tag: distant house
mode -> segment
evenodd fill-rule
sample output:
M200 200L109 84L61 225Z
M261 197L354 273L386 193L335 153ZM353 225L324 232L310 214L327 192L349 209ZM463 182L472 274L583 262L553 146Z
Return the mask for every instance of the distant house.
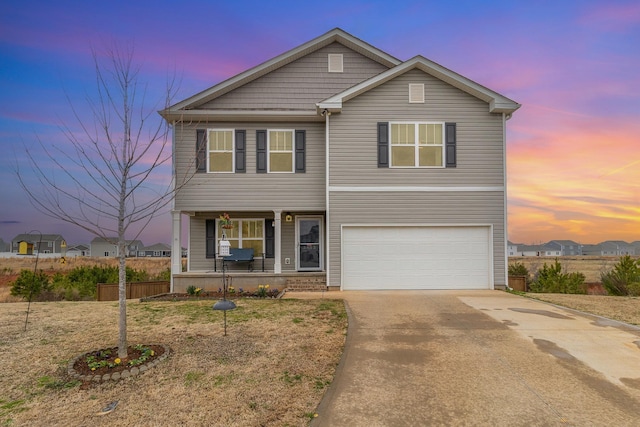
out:
M90 256L90 248L88 245L82 244L78 244L76 245L72 245L68 246L66 253L66 256L70 257L85 256Z
M640 240L632 242L630 244L634 249L636 255L640 255Z
M637 253L634 245L621 241L606 241L595 245L586 245L583 249L583 254L586 255L609 256L615 256L634 255Z
M115 242L117 242L117 237L111 237L107 239L96 237L90 242L90 252L93 257L115 257L119 255L118 246ZM125 256L137 256L139 250L143 249L144 245L140 240L131 240L126 242L126 251Z
M544 245L546 249L550 252L559 252L559 256L567 256L582 255L582 245L570 240L552 240Z
M171 257L171 248L169 245L162 243L158 243L153 245L145 247L138 251L137 256L142 257Z
M543 245L519 245L518 248L518 254L522 256L544 256L545 252L544 251Z
M4 242L4 240L0 238L0 252L9 252L10 250L10 246L8 243Z
M28 234L27 233L18 235L11 241L11 252L25 255L39 253L44 254L48 253L59 254L62 252L62 248L66 243L63 237L58 234L44 234L34 233Z
M521 255L518 252L518 247L521 245L513 243L509 241L507 243L507 253L509 257L517 256Z

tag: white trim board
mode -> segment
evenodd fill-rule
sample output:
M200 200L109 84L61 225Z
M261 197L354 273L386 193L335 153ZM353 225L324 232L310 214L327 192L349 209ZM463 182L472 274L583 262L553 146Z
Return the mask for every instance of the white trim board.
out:
M329 186L329 192L500 192L505 191L505 186L380 186L376 187L368 186Z

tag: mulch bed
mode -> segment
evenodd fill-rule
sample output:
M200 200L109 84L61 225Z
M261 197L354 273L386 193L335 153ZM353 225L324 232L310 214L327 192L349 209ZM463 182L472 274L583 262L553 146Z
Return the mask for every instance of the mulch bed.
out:
M182 301L195 300L193 301L202 300L218 300L223 298L223 293L215 291L205 291L196 296L197 295L190 295L186 293L169 293L146 297L140 299L141 302L158 301ZM267 297L259 297L256 292L237 292L231 293L227 292L226 299L251 298L278 298L283 293L269 292Z
M71 361L68 366L68 374L72 377L85 382L99 382L111 380L117 380L137 375L147 370L166 358L170 353L169 347L159 344L143 345L153 351L152 355L148 355L145 361L131 366L128 361L137 361L142 355L143 351L132 346L127 347L128 357L120 360L119 364L113 367L105 366L92 369L89 365L87 359L90 356L95 356L97 360L102 360L115 364L115 361L118 357L118 348L116 347L92 351L79 356Z

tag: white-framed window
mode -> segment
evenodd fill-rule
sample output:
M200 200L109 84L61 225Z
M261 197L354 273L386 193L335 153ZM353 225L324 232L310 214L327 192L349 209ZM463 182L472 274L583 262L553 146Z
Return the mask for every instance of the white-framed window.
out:
M234 133L233 129L209 129L207 141L208 165L207 172L234 173L234 150L235 146Z
M233 228L229 229L223 229L220 224L219 220L216 220L217 235L219 240L222 237L223 231L232 248L254 248L254 257L261 257L265 250L265 219L232 219Z
M294 151L293 153L294 130L268 130L267 135L268 157L268 172L273 173L290 173L294 172Z
M427 168L432 167L444 167L445 163L444 136L444 123L440 122L390 122L390 167L400 168L421 167Z

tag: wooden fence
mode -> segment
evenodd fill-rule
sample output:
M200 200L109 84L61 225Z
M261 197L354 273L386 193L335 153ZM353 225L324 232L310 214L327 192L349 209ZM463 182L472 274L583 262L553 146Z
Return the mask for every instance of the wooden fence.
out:
M526 277L524 276L508 276L508 286L513 289L517 291L526 292L528 291L526 281Z
M142 282L126 283L126 299L136 299L170 292L170 283L167 281L151 281L149 282ZM97 286L97 297L98 301L117 301L119 297L118 293L119 287L118 283L99 283Z

